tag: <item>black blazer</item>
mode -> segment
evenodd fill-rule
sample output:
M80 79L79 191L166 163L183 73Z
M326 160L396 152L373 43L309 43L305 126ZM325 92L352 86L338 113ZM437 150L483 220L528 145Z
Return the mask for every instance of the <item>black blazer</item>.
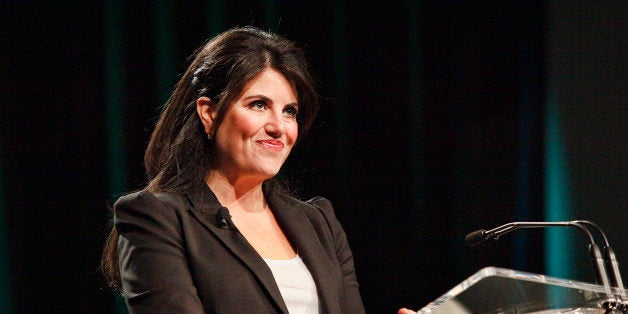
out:
M218 223L216 214L222 206L209 188L205 185L199 192L177 194L142 191L121 197L114 206L115 215L114 222L119 234L118 241L119 262L123 293L128 309L132 313L289 313L271 271L262 258L235 228L225 228ZM356 279L352 254L345 233L335 216L330 201L320 197L303 202L279 193L265 193L276 218L309 270L316 284L321 313L363 313L364 310Z

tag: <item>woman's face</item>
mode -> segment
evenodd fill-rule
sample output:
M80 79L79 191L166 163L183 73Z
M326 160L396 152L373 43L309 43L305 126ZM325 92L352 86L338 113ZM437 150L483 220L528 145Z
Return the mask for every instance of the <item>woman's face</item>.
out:
M259 74L246 85L242 93L229 107L222 122L214 134L216 147L215 168L231 180L249 179L254 180L265 180L276 175L287 158L298 136L298 126L296 118L298 109L297 96L293 85L280 73L274 69L268 68Z

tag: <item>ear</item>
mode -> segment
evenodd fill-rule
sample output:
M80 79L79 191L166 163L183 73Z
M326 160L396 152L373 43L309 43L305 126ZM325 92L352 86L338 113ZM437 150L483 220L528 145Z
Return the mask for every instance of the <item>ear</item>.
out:
M215 132L214 127L214 121L216 117L217 113L215 109L215 105L210 98L204 96L197 99L196 106L197 112L202 123L205 129L205 134L211 135Z

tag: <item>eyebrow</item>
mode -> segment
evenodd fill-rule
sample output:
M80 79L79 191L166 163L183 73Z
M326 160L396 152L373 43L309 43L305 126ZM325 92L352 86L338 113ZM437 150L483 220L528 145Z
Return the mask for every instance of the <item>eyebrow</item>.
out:
M254 94L256 95L251 95L244 98L244 100L257 99L259 99L269 103L273 103L272 99L264 95L258 94ZM290 103L283 105L285 106L289 105L299 107L299 104L296 102L292 103Z

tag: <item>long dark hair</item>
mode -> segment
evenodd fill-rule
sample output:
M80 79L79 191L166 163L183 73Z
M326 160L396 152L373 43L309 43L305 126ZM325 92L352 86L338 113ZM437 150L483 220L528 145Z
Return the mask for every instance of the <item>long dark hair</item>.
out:
M194 59L176 85L173 93L166 103L154 130L144 156L144 162L149 182L146 189L150 191L191 191L205 183L205 178L211 169L213 151L212 142L207 139L204 129L196 110L196 100L202 96L208 96L216 106L217 115L214 128L218 128L231 103L238 97L248 82L254 78L265 69L272 68L283 74L296 88L299 107L297 119L299 127L298 142L306 135L312 124L318 109L317 98L302 50L293 42L274 34L251 27L243 27L229 30L215 37L197 50L193 55ZM121 284L118 264L117 243L117 231L113 226L105 244L101 265L106 280L113 288L120 289Z

